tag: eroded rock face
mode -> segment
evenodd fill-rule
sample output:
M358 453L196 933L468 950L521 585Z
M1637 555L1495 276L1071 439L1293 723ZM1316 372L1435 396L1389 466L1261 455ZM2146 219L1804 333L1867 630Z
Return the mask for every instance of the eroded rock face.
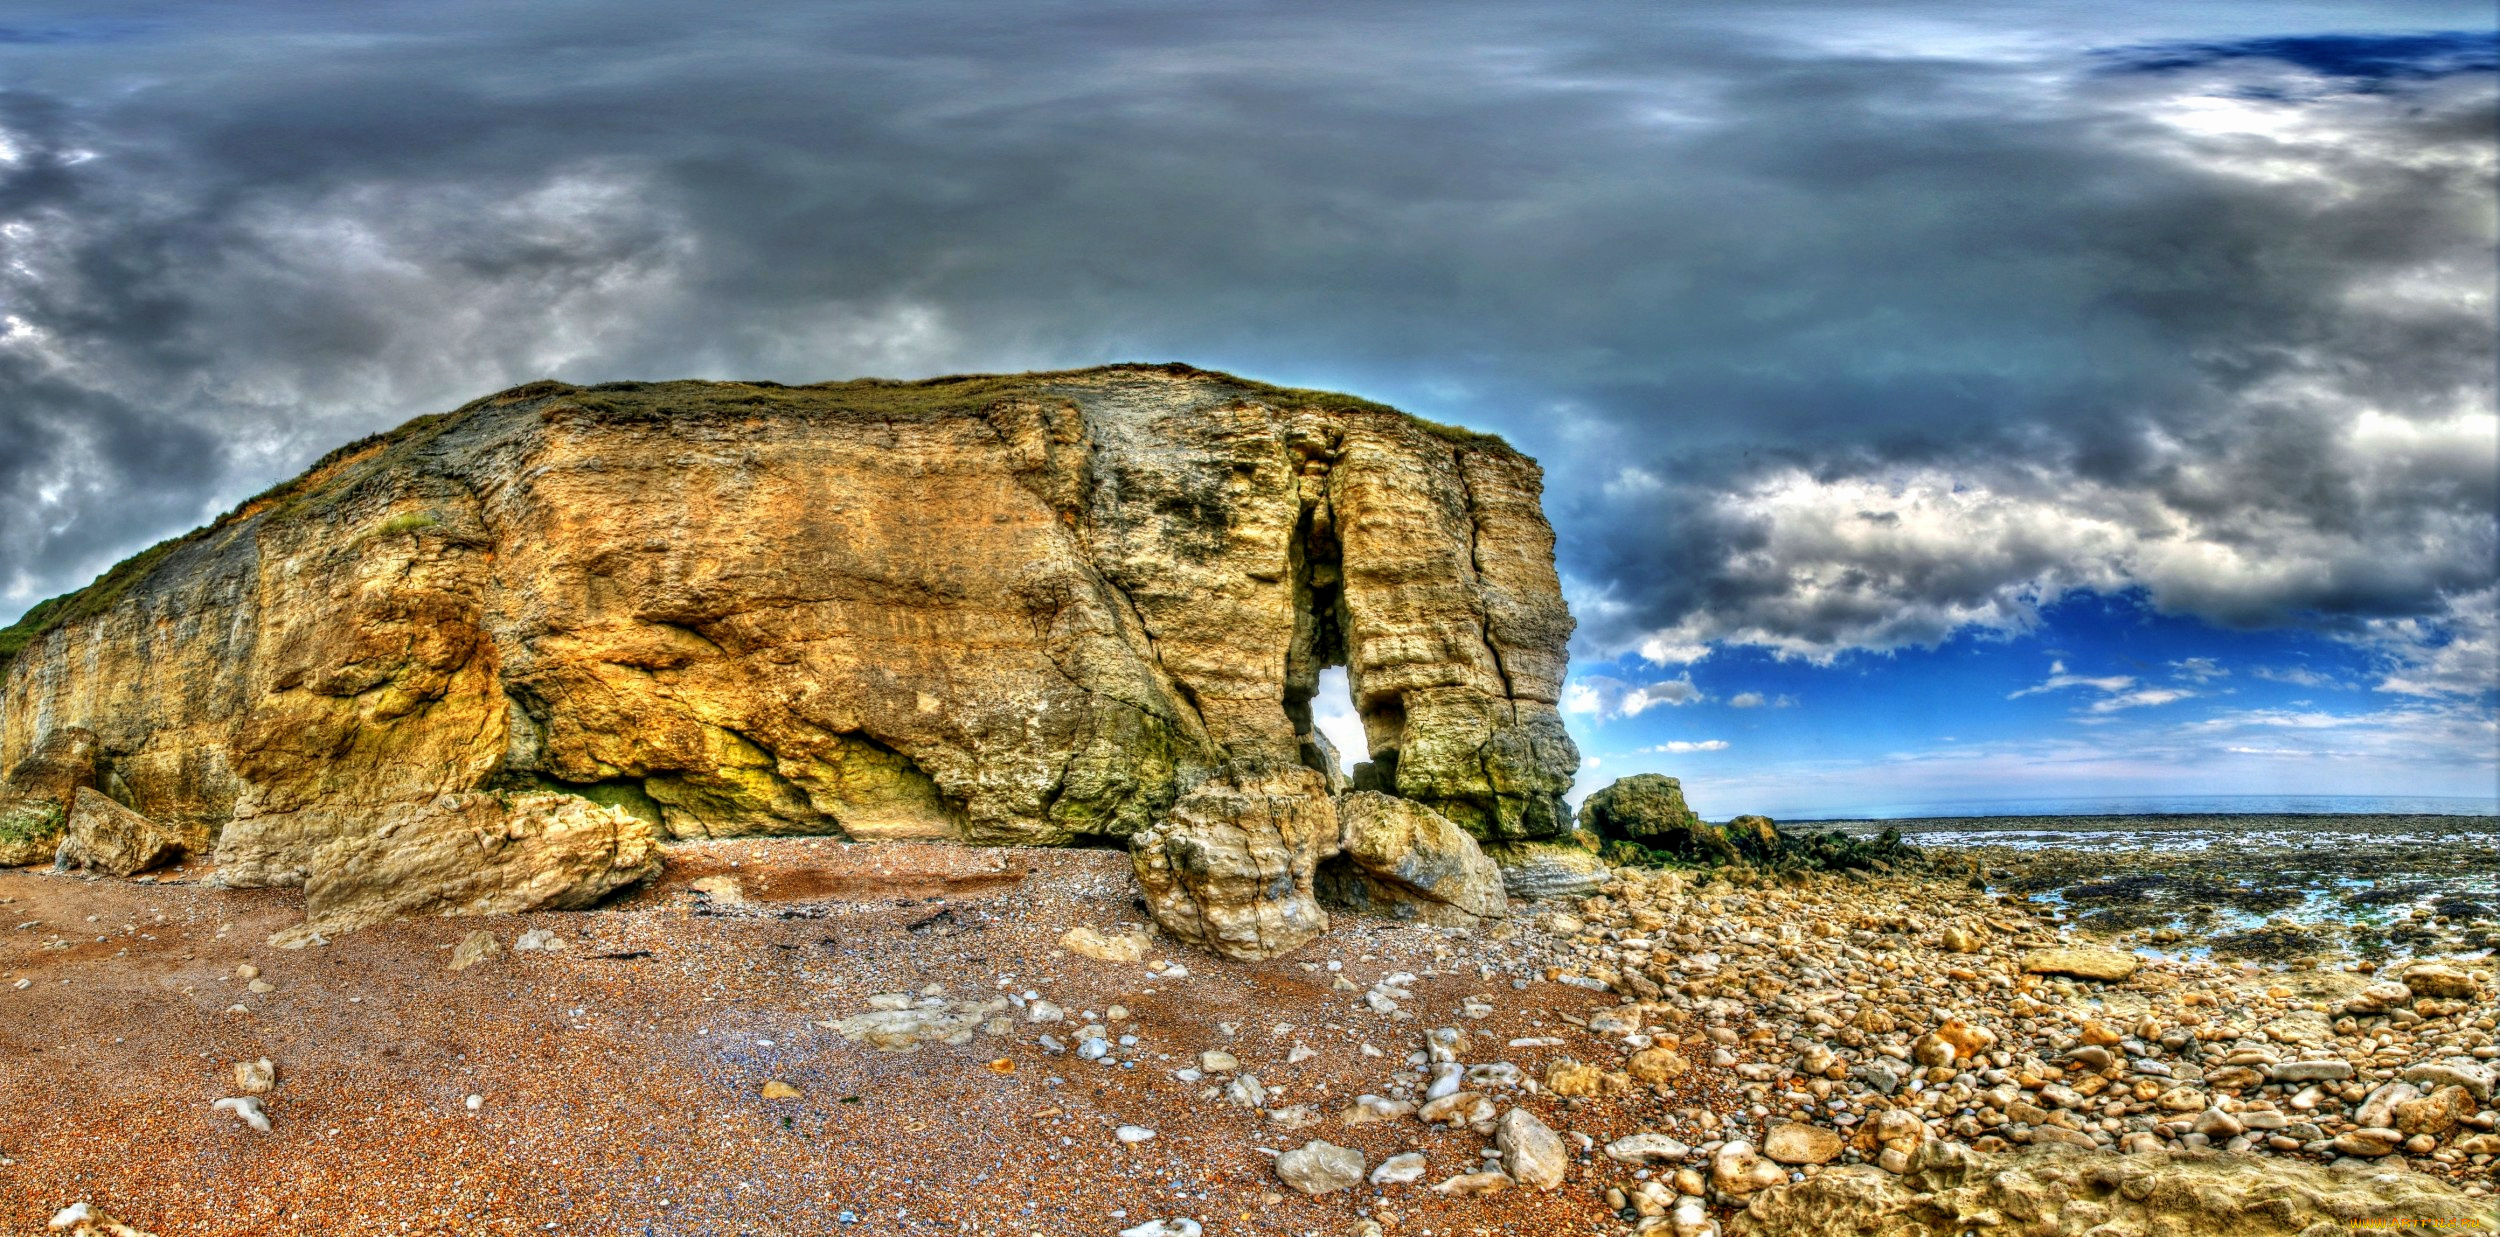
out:
M1281 390L1179 367L812 387L700 383L525 386L358 444L205 529L126 563L93 590L34 614L0 691L0 765L22 760L50 735L89 728L116 799L205 848L235 885L318 884L384 826L444 796L561 794L621 811L671 837L803 833L1051 844L1135 836L1166 821L1185 793L1244 763L1309 768L1319 797L1342 783L1309 708L1322 668L1343 663L1365 721L1373 781L1487 839L1555 834L1577 756L1555 712L1568 634L1534 463L1499 443L1342 397Z

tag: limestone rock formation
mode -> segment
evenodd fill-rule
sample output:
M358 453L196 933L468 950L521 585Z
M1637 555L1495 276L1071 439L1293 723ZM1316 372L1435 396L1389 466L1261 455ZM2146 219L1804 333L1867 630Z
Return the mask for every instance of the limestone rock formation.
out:
M94 732L95 785L215 858L227 883L319 887L333 906L398 904L389 890L350 894L342 880L437 880L375 854L376 836L508 813L528 831L572 819L522 802L557 793L680 837L781 833L1051 844L1128 839L1165 822L1187 794L1244 768L1307 767L1292 794L1325 798L1343 776L1310 720L1321 669L1344 664L1364 723L1373 782L1490 840L1554 835L1577 757L1555 711L1569 633L1534 463L1501 443L1342 396L1287 390L1175 366L902 383L526 385L344 448L204 529L148 551L0 633L0 768ZM30 841L0 858L46 860L69 796L19 789L4 834ZM479 905L477 891L457 882L419 899L429 905Z
M1500 869L1462 828L1421 804L1370 791L1353 791L1339 798L1340 860L1321 869L1324 899L1357 910L1445 926L1467 926L1507 914L1507 896Z
M182 841L97 790L83 786L75 788L72 807L54 860L56 868L130 877L169 860L182 851Z
M9 761L10 773L0 785L0 866L18 866L48 860L55 855L78 789L92 786L96 777L97 737L85 727L65 726L49 730Z
M1727 1227L1731 1237L1928 1237L2001 1228L2049 1237L2129 1233L2171 1233L2239 1237L2276 1237L2361 1230L2372 1225L2470 1229L2500 1224L2500 1205L2470 1197L2426 1175L2316 1166L2278 1157L2209 1152L2121 1155L2055 1146L1991 1155L1935 1141L1922 1146L1903 1177L1869 1166L1829 1167L1816 1177L1755 1193Z
M1132 853L1134 868L1156 922L1178 939L1229 957L1260 960L1297 947L1328 929L1329 919L1314 897L1317 863L1339 851L1338 813L1320 772L1300 765L1262 767L1244 762L1192 789L1175 804L1166 820L1135 836Z
M1492 843L1483 848L1499 866L1508 895L1525 900L1584 897L1594 893L1608 878L1608 867L1593 850L1574 841L1540 841Z

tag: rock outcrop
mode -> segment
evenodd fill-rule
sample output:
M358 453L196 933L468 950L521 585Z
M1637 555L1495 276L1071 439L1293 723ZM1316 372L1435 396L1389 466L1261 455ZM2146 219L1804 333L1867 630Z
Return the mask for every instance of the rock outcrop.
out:
M1322 867L1323 899L1355 910L1443 926L1466 926L1507 914L1507 896L1500 868L1464 831L1438 813L1413 802L1370 791L1353 791L1339 799L1340 862Z
M669 838L792 833L1051 844L1128 840L1300 768L1263 795L1326 804L1344 775L1310 720L1321 669L1343 664L1368 735L1362 779L1490 841L1556 835L1577 756L1555 710L1569 635L1534 463L1501 443L1342 396L1275 388L1181 367L1118 367L1072 373L790 387L733 383L529 384L353 445L200 531L149 551L1 633L0 768L94 732L92 785L215 858L230 885L303 885L343 917L580 897L644 866L630 821ZM529 855L558 835L570 860L526 880L507 867L481 892L443 836L474 825ZM32 839L16 863L48 859L68 800L16 792L5 834ZM1272 943L1304 930L1298 901L1252 935ZM423 841L421 863L388 859L383 832Z

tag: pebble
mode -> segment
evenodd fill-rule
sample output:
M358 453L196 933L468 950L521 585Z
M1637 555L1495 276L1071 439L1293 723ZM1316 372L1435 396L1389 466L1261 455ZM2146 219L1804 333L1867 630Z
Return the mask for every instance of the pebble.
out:
M1306 1195L1319 1195L1349 1188L1363 1182L1366 1168L1365 1158L1360 1151L1313 1139L1301 1147L1279 1155L1274 1166L1277 1177L1286 1184Z
M1157 1135L1154 1129L1131 1124L1123 1124L1116 1129L1115 1136L1118 1141L1125 1144L1138 1144L1154 1139Z
M216 1100L211 1104L214 1110L231 1112L246 1125L258 1132L269 1132L273 1126L266 1114L262 1101L256 1096L247 1095L239 1097L229 1097Z
M1424 1153L1409 1151L1389 1157L1370 1173L1369 1180L1372 1185L1410 1184L1421 1179L1427 1171L1428 1161Z
M1501 1116L1496 1125L1495 1138L1503 1170L1514 1181L1549 1192L1562 1184L1569 1158L1561 1140L1550 1127L1525 1108L1513 1107Z

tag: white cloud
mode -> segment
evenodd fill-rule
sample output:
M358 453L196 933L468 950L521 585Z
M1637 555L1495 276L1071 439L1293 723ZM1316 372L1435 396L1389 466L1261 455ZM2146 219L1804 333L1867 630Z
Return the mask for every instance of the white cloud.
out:
M2006 698L2010 700L2075 687L2088 687L2106 693L2117 693L2133 686L2136 681L2132 676L2087 677L2070 674L2062 660L2053 660L2049 677L2039 684L2012 692Z
M2198 695L2197 693L2182 689L2146 689L2118 693L2092 703L2087 710L2094 714L2106 714L2126 709L2162 705Z
M2230 676L2231 672L2228 668L2222 667L2215 659L2206 657L2192 657L2172 661L2170 665L2176 677L2188 679L2201 683Z
M2258 666L2249 671L2252 677L2266 681L2286 683L2306 687L2342 688L2348 686L2324 674L2306 667L2280 667Z
M1701 741L1689 741L1677 740L1638 749L1642 753L1659 754L1685 754L1699 752L1715 752L1727 750L1730 745L1724 740L1713 739Z
M1565 687L1560 707L1564 712L1587 716L1599 722L1638 715L1654 707L1680 707L1708 700L1707 696L1688 676L1635 686L1606 676L1589 676L1571 681Z

